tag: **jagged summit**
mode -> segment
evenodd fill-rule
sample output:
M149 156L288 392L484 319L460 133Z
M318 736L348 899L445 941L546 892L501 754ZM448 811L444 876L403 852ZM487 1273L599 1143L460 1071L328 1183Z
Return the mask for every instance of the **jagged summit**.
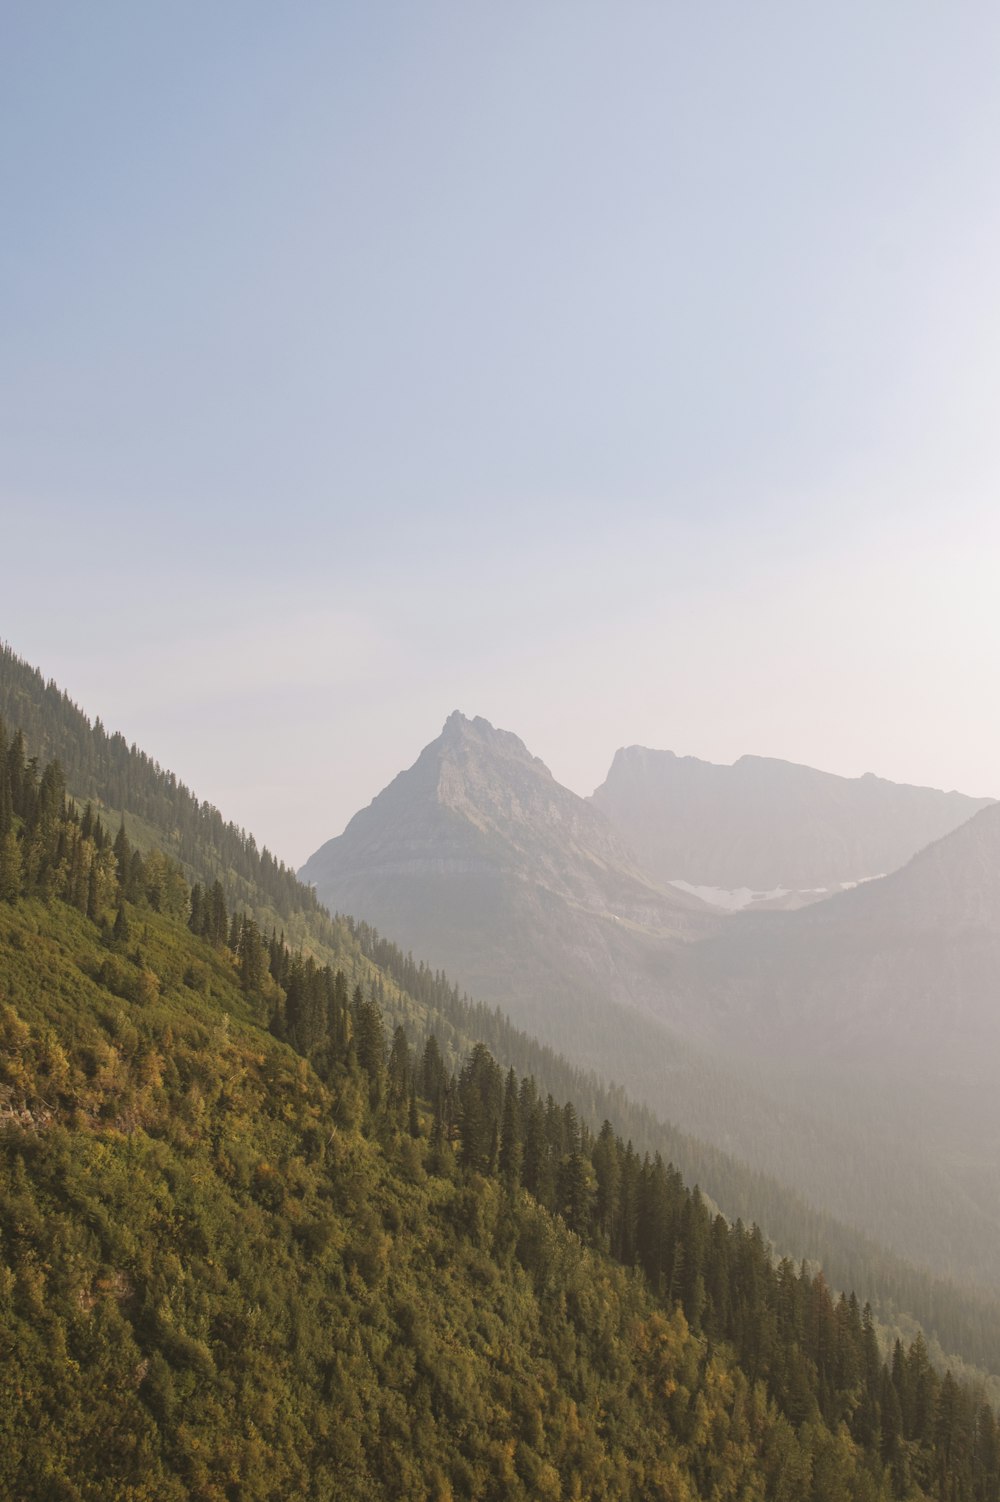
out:
M595 895L585 890L596 873L619 872L640 888L648 885L628 847L599 810L558 783L542 760L531 753L517 734L495 727L481 716L470 719L457 709L449 715L438 738L426 745L416 760L350 821L342 836L327 842L305 865L302 876L315 883L322 896L350 850L352 868L363 853L366 863L424 872L455 859L464 869L471 859L497 870L515 866L550 888L591 900ZM658 896L680 912L700 905L662 892Z
M469 759L476 757L493 757L504 760L523 761L551 776L548 768L542 760L531 753L523 741L513 732L499 728L482 716L468 717L456 709L447 718L438 739L426 746L422 755L460 754Z
M323 844L300 873L333 909L357 912L438 963L481 996L514 1004L519 991L539 991L539 974L559 973L558 989L586 987L633 1000L632 989L649 965L631 952L651 938L654 945L681 940L717 921L697 898L657 885L643 872L629 846L596 806L562 786L516 735L455 710L438 737L364 809L354 816L342 835Z

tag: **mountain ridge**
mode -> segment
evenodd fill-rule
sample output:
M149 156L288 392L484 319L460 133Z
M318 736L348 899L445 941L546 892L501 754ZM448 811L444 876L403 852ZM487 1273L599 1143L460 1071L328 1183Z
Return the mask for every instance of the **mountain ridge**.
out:
M407 854L390 868L419 870L419 856L409 846L410 839L440 833L446 841L454 831L445 823L448 814L457 815L494 846L469 850L465 869L496 870L511 851L518 858L530 852L540 878L553 892L573 900L600 900L581 869L574 871L565 856L575 857L594 873L613 870L637 887L651 886L632 853L606 818L557 782L545 764L512 732L500 729L479 715L470 719L457 710L448 716L440 735L423 749L417 759L351 819L342 834L324 843L299 870L300 878L324 892L335 854L349 845L385 869L382 846L387 834L394 849L402 845ZM660 892L664 913L709 915L702 902L671 891ZM551 845L537 835L538 828L558 829L563 839L563 860L554 862ZM425 820L431 808L438 816L434 829L414 829L414 794L422 800ZM383 814L406 821L402 838L395 824L389 833L375 821ZM449 850L441 858L443 870L451 858L461 869L462 856Z
M728 765L639 746L618 749L607 777L591 797L633 847L645 868L660 882L680 880L696 885L732 890L743 887L761 891L783 888L807 892L865 880L898 868L921 848L947 833L994 800L894 782L869 772L853 779L781 759L746 754Z
M907 1138L896 1133L872 1156L864 1128L843 1111L834 1121L824 1099L774 1068L774 1030L759 1026L771 1048L736 1046L748 1034L749 974L759 963L750 919L679 907L677 894L664 921L664 890L648 879L598 810L559 785L517 737L459 714L436 740L301 871L332 909L354 908L401 944L440 966L483 1001L502 1006L519 1024L584 1067L623 1081L650 1106L726 1151L753 1151L755 1167L777 1176L807 1197L815 1188L836 1213L901 1249L922 1245L937 1268L950 1265L951 1250L940 1238L933 1248L910 1189L920 1176L964 1232L962 1273L994 1286L999 1272L990 1246L995 1218L977 1195L969 1199L946 1162L919 1160ZM850 1161L860 1165L853 1183L842 1171ZM752 993L766 1013L766 994Z
M127 834L145 851L162 848L185 868L189 880L223 884L228 902L254 914L264 931L283 927L289 942L323 963L343 964L350 980L374 987L393 1024L437 1031L446 1057L455 1068L475 1038L486 1039L502 1062L536 1074L543 1087L586 1105L595 1130L606 1115L625 1127L638 1145L682 1166L689 1181L705 1184L734 1217L761 1218L779 1247L826 1262L839 1285L866 1287L891 1323L894 1310L911 1309L953 1349L998 1371L993 1303L893 1258L841 1220L813 1208L822 1187L815 1176L801 1182L797 1191L762 1171L765 1164L748 1130L725 1130L711 1142L698 1140L656 1118L648 1109L684 1121L684 1104L674 1091L688 1076L682 1053L664 1089L664 1033L632 1030L632 1060L646 1071L657 1058L656 1089L640 1091L637 1105L620 1088L601 1084L617 1073L611 1043L617 1044L629 1017L642 1024L637 1014L618 1013L599 1053L588 1065L571 1064L514 1026L496 1009L461 998L458 987L379 937L367 924L331 920L308 889L207 804L201 804L173 774L87 716L52 682L0 645L0 716L25 728L31 755L62 758L81 810L88 797L107 812L111 829L118 828L125 796ZM723 1093L698 1090L692 1103L707 1117L728 1120L734 1092L729 1080ZM943 1184L934 1188L935 1202L956 1230L962 1221ZM877 1205L890 1204L893 1184L872 1180ZM903 1253L907 1259L926 1260L926 1249L916 1236ZM769 1117L755 1117L760 1130L783 1129ZM851 1159L841 1165L850 1177Z

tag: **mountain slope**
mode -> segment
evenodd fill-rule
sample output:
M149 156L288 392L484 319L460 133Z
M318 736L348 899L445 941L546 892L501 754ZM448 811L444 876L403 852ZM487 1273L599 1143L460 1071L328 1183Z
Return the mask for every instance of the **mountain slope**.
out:
M688 1024L742 1052L806 1059L819 1047L834 1061L856 1070L874 1062L883 1075L904 1075L917 1068L931 1075L961 1073L969 1085L991 1080L1000 1029L1000 806L988 807L950 834L921 851L901 870L792 915L745 915L684 955L684 980L690 1003Z
M85 917L32 902L0 909L4 946L0 974L5 993L30 974L34 995L0 1011L0 1492L25 1502L79 1499L353 1498L562 1496L641 1497L664 1485L679 1499L697 1496L683 1407L700 1399L724 1426L698 1464L764 1480L766 1434L795 1456L800 1442L772 1407L757 1432L729 1422L711 1387L749 1394L731 1358L706 1355L680 1316L661 1311L635 1278L592 1252L537 1203L480 1177L429 1172L430 1142L403 1135L384 1111L361 1123L360 1093L348 1075L328 1084L261 1028L235 982L230 958L143 908L129 909L144 938L144 973L157 975L159 994L136 1007L100 983L109 956ZM208 982L204 992L180 979L193 966ZM666 1401L678 1382L689 1385L683 1404ZM829 1440L804 1438L801 1455ZM857 1468L845 1452L845 1479Z
M1000 1040L1000 808L993 806L921 852L899 871L798 913L737 917L724 932L686 950L678 964L669 1014L673 1027L683 1013L686 1030L714 1054L759 1069L785 1102L804 1104L837 1128L848 1122L871 1141L874 1151L899 1148L921 1163L928 1182L943 1175L964 1200L964 1215L980 1223L979 1245L1000 1245L1000 1112L994 1083ZM969 1268L970 1247L961 1233L954 1237L951 1266ZM992 1280L1000 1281L994 1258Z
M447 970L484 999L500 1003L524 1026L584 1067L623 1081L632 1093L692 1134L743 1158L907 1257L917 1256L938 1270L998 1287L997 1214L968 1175L968 1164L916 1149L910 1130L896 1126L889 1110L852 1109L843 1075L817 1066L817 1052L807 1040L795 1071L778 1067L786 1052L778 1030L759 1023L748 996L765 1012L770 994L757 944L771 957L772 993L781 995L782 940L769 948L763 934L806 933L807 922L754 929L749 918L708 916L696 907L683 908L643 875L599 813L558 785L517 738L455 715L438 739L334 840L317 852L302 872L333 907L354 905L373 923ZM844 960L833 943L827 956L790 945L801 958L797 979L803 965L828 976L827 1007L831 1019L841 1017L852 999L836 996ZM926 1218L922 1200L929 1195L942 1210L942 1217ZM788 984L788 1006L795 1007L795 984Z
M454 713L437 739L334 839L321 846L299 873L330 909L359 912L399 941L447 968L484 1001L500 1001L517 1016L542 993L554 1010L568 1000L637 1002L646 996L676 944L710 930L715 920L703 903L649 881L601 814L559 784L516 736Z
M703 1186L732 1218L759 1219L780 1249L823 1262L836 1286L862 1289L892 1326L908 1310L951 1351L991 1370L1000 1370L1000 1334L995 1306L974 1292L928 1276L816 1207L816 1202L838 1203L852 1186L867 1191L865 1222L880 1236L894 1229L898 1199L916 1203L928 1187L925 1173L910 1183L894 1168L881 1180L864 1151L840 1146L828 1128L813 1124L804 1134L790 1128L790 1117L747 1097L732 1080L695 1074L675 1048L676 1069L668 1070L670 1039L651 1019L617 1010L603 1031L603 1049L589 1060L598 1073L584 1073L513 1025L498 1010L471 1003L440 973L415 962L364 924L331 920L311 891L146 755L87 719L65 694L5 648L0 647L0 714L17 714L28 733L27 754L43 761L58 753L66 769L71 791L108 810L111 830L123 816L130 840L144 852L162 847L180 862L187 879L209 887L219 879L229 904L251 914L266 933L273 923L317 961L344 969L351 987L360 981L377 995L390 1026L402 1023L418 1048L434 1030L449 1068L456 1068L476 1041L486 1041L504 1066L535 1076L541 1092L575 1100L593 1131L608 1117L641 1151L658 1152ZM931 1190L941 1215L925 1216L902 1246L904 1259L928 1257L943 1231L962 1239L962 1206L953 1202L947 1180ZM622 1076L625 1063L653 1112L607 1082L609 1072ZM765 1163L786 1177L805 1158L798 1195L760 1170ZM700 1122L710 1129L717 1147L690 1135ZM585 1026L566 1034L574 1058ZM687 1133L662 1121L665 1112L688 1124ZM824 1160L826 1177L807 1167L812 1156Z
M465 1496L471 1499L708 1497L920 1499L939 1485L946 1495L989 1495L999 1482L996 1420L975 1389L933 1371L920 1338L883 1362L868 1312L786 1261L774 1268L759 1234L724 1224L658 1160L640 1160L607 1126L596 1139L581 1129L572 1103L547 1102L477 1048L450 1082L429 1048L418 1066L397 1035L388 1055L377 1005L359 991L348 1005L342 977L310 971L243 921L236 949L190 932L203 908L159 851L139 859L93 820L62 800L52 767L36 783L15 761L13 824L6 829L0 945L0 1490L25 1502L299 1497L316 1501ZM330 987L306 1058L272 1033L303 1037L307 975ZM78 883L88 864L100 881Z
M744 887L763 892L781 888L803 891L867 879L897 869L927 844L951 831L992 801L894 783L869 774L852 780L780 760L745 755L729 767L636 746L617 751L605 783L594 792L593 800L635 850L645 869L663 883L675 880L728 890Z

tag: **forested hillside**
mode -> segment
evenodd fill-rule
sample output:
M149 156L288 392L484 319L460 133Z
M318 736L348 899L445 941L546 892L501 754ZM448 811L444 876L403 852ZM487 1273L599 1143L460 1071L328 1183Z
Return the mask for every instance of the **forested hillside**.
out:
M959 1359L991 1373L1000 1373L1000 1313L995 1302L972 1289L927 1274L743 1162L671 1126L619 1088L572 1066L514 1025L498 1010L470 1002L446 977L408 956L362 921L331 918L289 871L139 750L90 722L64 693L6 648L0 648L0 716L7 716L8 755L42 763L58 755L83 819L87 798L102 810L106 829L119 833L123 794L135 799L123 816L127 840L137 849L168 851L186 881L208 896L218 882L216 899L252 918L260 932L303 952L317 964L342 970L351 989L360 982L377 999L391 1029L402 1023L417 1050L434 1031L447 1068L454 1070L476 1042L486 1043L503 1067L534 1076L542 1094L574 1101L582 1119L595 1133L605 1118L639 1150L673 1162L689 1184L698 1183L731 1220L758 1221L777 1251L822 1264L833 1287L855 1289L872 1304L884 1326L907 1337L919 1321L939 1364ZM17 727L25 734L21 753L12 751ZM741 1154L754 1145L740 1142Z
M417 1052L403 1027L390 1031L373 994L227 907L221 885L189 887L178 865L158 850L143 854L64 794L60 767L25 764L16 734L0 761L0 1492L23 1499L524 1497L854 1499L996 1497L1000 1468L996 1416L975 1387L935 1371L920 1339L882 1359L869 1311L787 1259L775 1264L759 1231L717 1216L660 1156L641 1155L607 1123L592 1133L574 1103L547 1095L477 1045L450 1071L432 1033Z

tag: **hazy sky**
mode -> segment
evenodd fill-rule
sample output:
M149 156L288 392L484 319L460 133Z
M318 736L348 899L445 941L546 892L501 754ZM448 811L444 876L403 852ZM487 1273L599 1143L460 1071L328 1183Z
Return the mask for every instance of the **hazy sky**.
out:
M637 742L726 761L748 752L1000 795L1000 12L992 3L567 4L69 3L5 0L0 21L0 637L296 865L415 756L455 706L517 731L569 787L591 792L619 745Z

